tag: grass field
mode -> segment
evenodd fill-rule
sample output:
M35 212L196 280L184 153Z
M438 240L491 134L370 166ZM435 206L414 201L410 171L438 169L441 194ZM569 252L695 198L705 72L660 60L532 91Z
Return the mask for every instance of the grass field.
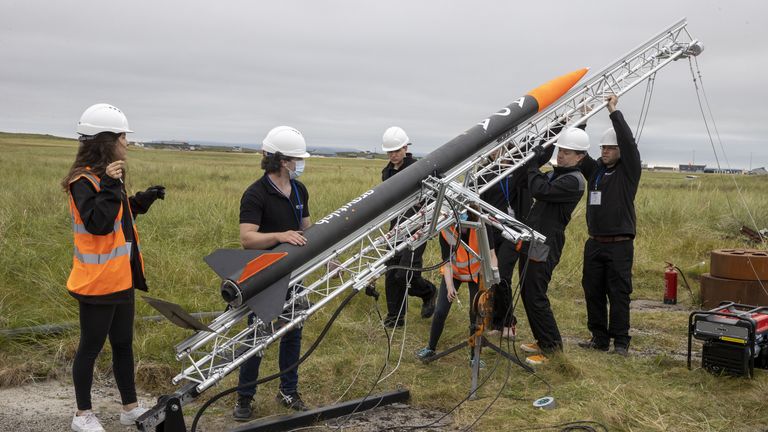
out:
M759 370L753 380L714 376L698 368L688 372L684 360L688 312L661 308L634 310L632 316L633 356L625 358L580 350L574 342L587 337L585 308L580 284L582 247L586 237L583 202L576 210L568 230L565 252L548 291L566 344L564 354L532 376L485 350L487 383L480 389L480 399L462 404L452 415L457 426L470 426L498 394L498 398L473 430L520 430L580 420L596 420L612 430L635 431L768 430L766 407L768 373ZM167 186L167 199L156 203L149 213L138 218L151 295L179 303L189 311L220 311L224 306L218 293L219 280L201 258L217 248L238 248L238 202L245 188L261 175L256 154L189 152L130 149L128 188L134 192L158 183ZM48 136L0 134L0 329L77 321L77 304L66 292L65 284L71 264L71 228L66 196L57 185L73 160L77 142ZM637 200L638 234L635 244L634 299L661 300L664 264L668 259L684 269L696 266L688 275L694 295L699 295L695 275L705 270L697 263L709 261L709 250L725 247L752 247L738 231L741 225L768 227L768 177L734 177L707 175L688 181L682 174L644 172ZM385 361L387 344L371 298L357 295L312 357L301 368L301 390L308 402L318 405L366 395ZM403 357L396 371L376 388L375 392L408 387L415 405L447 411L467 395L470 376L466 353L458 353L425 367L412 354L427 343L429 321L418 318L419 301L411 303L406 334L395 338L387 370L397 365L402 342ZM77 346L77 329L55 336L0 340L0 387L47 378L69 379L71 361ZM303 180L310 191L310 211L316 220L379 182L383 161L318 158L309 160ZM190 334L168 323L140 322L136 324L135 352L140 386L147 392L171 391L170 378L179 372L172 347ZM438 348L461 342L467 329L466 309L454 308ZM282 412L271 400L277 383L269 383L259 390L258 415ZM304 347L313 342L332 310L315 314L305 330ZM559 406L553 411L536 411L531 406L532 399L553 394ZM269 349L262 374L276 370L275 349ZM522 309L518 310L520 340L530 337ZM102 373L111 367L108 346L97 364ZM142 302L137 302L138 316L157 315ZM437 262L437 246L431 243L426 262ZM685 289L678 296L684 306L695 309ZM229 399L213 412L229 413ZM235 382L230 376L212 394ZM427 276L437 282L437 272Z

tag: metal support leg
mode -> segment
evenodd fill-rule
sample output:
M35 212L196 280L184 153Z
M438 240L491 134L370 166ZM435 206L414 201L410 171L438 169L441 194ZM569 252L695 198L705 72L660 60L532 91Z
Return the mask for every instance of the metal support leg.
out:
M178 398L170 397L166 400L165 415L165 421L156 426L155 432L185 432L187 431L183 415L181 402Z

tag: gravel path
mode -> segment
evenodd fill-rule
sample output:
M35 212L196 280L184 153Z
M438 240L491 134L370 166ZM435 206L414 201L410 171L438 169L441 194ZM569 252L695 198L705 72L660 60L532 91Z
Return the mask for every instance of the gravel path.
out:
M34 432L69 431L74 409L74 391L70 383L53 380L16 387L0 389L0 432ZM342 430L346 432L371 432L390 427L408 425L425 425L433 422L443 414L436 411L415 409L403 404L396 404L359 414L344 423ZM121 425L119 421L120 397L113 380L95 380L92 392L92 398L95 411L107 431L136 431L135 427ZM204 432L223 431L243 425L232 420L227 407L205 414L197 431ZM452 431L450 416L437 424L438 427L419 429L425 431ZM338 420L331 420L325 425L318 425L304 430L321 431L337 430ZM156 398L148 394L139 394L139 402L145 406L153 406ZM186 419L187 427L191 426L192 416Z

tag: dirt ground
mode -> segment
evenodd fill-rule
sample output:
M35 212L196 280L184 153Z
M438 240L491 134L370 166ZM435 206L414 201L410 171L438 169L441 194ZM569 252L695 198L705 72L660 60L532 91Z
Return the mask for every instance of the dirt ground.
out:
M74 393L71 383L52 380L17 387L0 389L0 432L36 432L69 431L74 409ZM425 425L433 422L442 416L441 412L415 409L403 404L395 404L364 413L357 414L348 420L339 428L340 420L336 419L302 430L325 431L342 430L348 432L372 432L395 426L414 425ZM112 379L97 380L93 384L92 394L93 406L106 431L121 431L128 432L137 429L132 426L124 426L119 423L120 397ZM228 410L219 409L206 414L197 430L203 432L224 431L245 425L232 421ZM449 416L430 428L419 429L426 431L450 431L451 418ZM140 403L145 406L154 406L155 398L148 394L138 394ZM191 427L192 415L186 419L187 427Z
M74 410L74 393L71 383L51 380L17 387L0 389L0 432L32 432L69 431ZM417 409L400 403L354 415L340 426L338 418L325 423L302 429L321 432L341 430L347 432L372 432L398 426L431 424L442 416L442 412ZM95 377L92 395L95 411L107 431L131 431L137 429L119 424L120 397L112 377ZM232 420L228 406L209 409L198 428L199 432L213 432L226 431L243 425ZM636 300L631 305L633 310L672 310L679 313L689 313L685 307L665 305L658 301ZM425 431L446 431L457 430L452 424L451 416L447 416L433 427L418 429ZM155 404L154 395L139 393L139 400L142 405L150 407ZM654 356L662 352L648 351L633 351L633 355ZM684 361L686 353L681 351L667 354ZM566 337L566 342L574 344L581 340ZM192 415L186 417L187 427L191 427ZM700 358L700 352L694 352L693 357Z

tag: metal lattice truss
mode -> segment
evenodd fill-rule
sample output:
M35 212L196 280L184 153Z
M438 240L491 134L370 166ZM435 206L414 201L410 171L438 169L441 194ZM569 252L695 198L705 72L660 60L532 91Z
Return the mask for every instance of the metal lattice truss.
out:
M550 146L557 140L557 131L565 125L576 126L586 123L590 118L607 105L605 98L611 94L620 96L655 75L657 71L674 61L701 53L702 45L688 33L686 20L682 19L601 71L584 83L577 86L547 109L537 114L524 124L496 140L496 144L451 171L445 178L453 180L469 173L464 182L472 189L480 193L484 192L533 157L529 149L536 145Z
M485 222L501 230L511 241L532 240L544 241L543 237L516 220L481 200L479 195L533 158L531 147L535 145L550 146L556 139L555 131L566 123L570 126L582 124L606 105L605 97L610 94L622 95L650 77L672 61L700 53L701 45L687 33L685 20L681 20L606 68L519 127L488 143L484 149L440 178L429 177L423 180L421 190L403 200L393 209L338 243L294 272L291 277L292 295L279 319L272 323L258 321L245 325L241 323L251 312L245 305L226 311L209 324L210 332L199 332L176 346L176 357L186 368L173 379L174 384L186 383L189 390L199 394L235 370L250 357L262 355L266 349L291 329L303 326L307 319L350 290L362 290L386 272L388 261L399 251L415 248L437 235L440 230L455 224L458 211L472 212ZM389 229L391 220L397 221L393 229Z

